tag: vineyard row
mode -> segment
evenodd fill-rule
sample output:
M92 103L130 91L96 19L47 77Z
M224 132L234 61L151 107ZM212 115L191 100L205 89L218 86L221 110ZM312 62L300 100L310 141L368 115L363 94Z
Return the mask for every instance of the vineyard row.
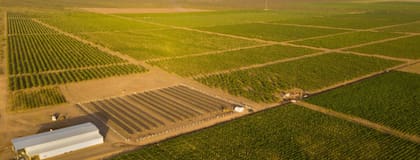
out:
M38 87L68 83L103 78L114 76L118 76L130 74L137 73L145 72L147 70L144 67L136 65L127 64L123 65L118 65L102 67L86 69L74 70L59 72L50 73L44 74L37 74L29 75L14 77L9 77L9 90L18 90L30 88L34 87Z

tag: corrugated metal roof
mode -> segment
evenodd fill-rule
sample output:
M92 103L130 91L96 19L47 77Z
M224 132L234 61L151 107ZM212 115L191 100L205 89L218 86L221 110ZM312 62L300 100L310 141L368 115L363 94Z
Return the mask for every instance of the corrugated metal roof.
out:
M62 142L74 143L74 140L81 139L89 138L89 136L93 136L93 135L102 137L99 133L99 129L93 124L89 122L87 123L86 123L70 127L55 130L50 132L46 132L34 135L18 138L12 140L13 145L16 151L24 148L28 148L32 147L35 151L39 149L33 148L36 146L40 148L49 148L47 147L42 147L46 145L49 146L49 145L59 147L55 145L64 145L66 144ZM64 140L62 139L68 139L66 140L62 141Z

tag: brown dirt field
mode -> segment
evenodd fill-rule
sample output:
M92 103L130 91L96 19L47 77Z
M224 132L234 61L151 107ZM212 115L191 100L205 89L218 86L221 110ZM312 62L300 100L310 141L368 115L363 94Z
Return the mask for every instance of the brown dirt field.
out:
M212 10L207 10L188 8L80 8L80 9L91 12L105 14L119 14L138 13L176 13L195 12L208 12Z
M416 63L416 64L409 66L408 66L404 68L399 69L399 71L401 71L413 73L420 74L420 63Z

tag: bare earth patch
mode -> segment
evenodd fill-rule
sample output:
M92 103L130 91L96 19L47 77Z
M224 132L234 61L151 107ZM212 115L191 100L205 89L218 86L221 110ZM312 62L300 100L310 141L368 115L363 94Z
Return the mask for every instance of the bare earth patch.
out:
M417 64L412 65L399 69L401 71L407 72L420 74L420 63L415 63Z
M175 13L194 12L208 12L212 10L193 9L191 8L80 8L80 9L91 12L105 14L115 14L124 13L122 14L129 13Z

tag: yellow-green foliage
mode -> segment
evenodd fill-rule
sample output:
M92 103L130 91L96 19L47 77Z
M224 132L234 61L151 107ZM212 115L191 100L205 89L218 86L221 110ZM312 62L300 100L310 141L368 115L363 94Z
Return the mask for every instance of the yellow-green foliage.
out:
M58 87L53 87L55 88L48 88L32 90L20 91L11 92L10 95L11 107L10 109L14 111L18 111L36 108L44 106L53 105L64 103L66 103L66 99L65 98Z

